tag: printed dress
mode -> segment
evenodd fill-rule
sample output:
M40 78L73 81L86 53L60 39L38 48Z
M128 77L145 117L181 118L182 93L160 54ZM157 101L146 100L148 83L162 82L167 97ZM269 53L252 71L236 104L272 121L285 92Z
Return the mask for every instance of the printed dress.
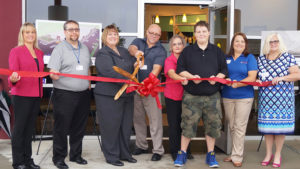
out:
M294 130L295 120L295 107L294 86L294 82L279 82L276 86L262 87L259 88L258 113L258 130L263 134L270 134L274 135L285 134L293 134ZM258 59L258 76L261 81L271 81L275 77L280 77L288 75L289 73L288 71L289 67L296 65L296 62L294 56L288 53L284 53L275 60L270 60L266 59L266 56L260 56Z

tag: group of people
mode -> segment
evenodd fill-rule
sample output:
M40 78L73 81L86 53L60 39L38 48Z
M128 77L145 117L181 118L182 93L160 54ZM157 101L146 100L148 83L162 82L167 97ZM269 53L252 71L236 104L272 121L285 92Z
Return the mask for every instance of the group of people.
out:
M167 52L159 41L161 34L161 28L156 24L150 25L146 31L146 38L136 38L127 49L119 46L119 33L116 25L108 25L103 31L101 39L104 45L96 54L95 66L99 77L106 77L122 79L128 79L114 71L113 65L133 74L135 66L139 66L137 81L142 82L149 76L156 76L159 80L163 69L167 82L181 79L181 83L167 83L164 92L169 129L169 142L170 152L176 166L183 166L189 159L193 159L189 145L191 138L196 137L198 124L201 118L204 124L207 149L206 164L210 167L219 167L214 151L215 141L221 135L222 119L221 102L223 102L225 111L225 117L228 122L232 141L232 148L231 155L223 160L227 162L232 162L234 166L241 167L243 159L244 141L249 115L251 111L254 95L254 87L234 81L259 82L272 81L273 86L259 87L258 130L265 135L266 143L266 155L260 165L267 166L273 160L272 167L281 167L281 151L284 141L284 135L293 133L295 124L294 95L293 81L300 79L298 66L293 55L287 53L283 41L279 34L272 34L267 37L263 49L263 55L256 59L248 50L248 41L244 33L236 33L232 39L229 54L225 55L218 47L209 42L210 30L207 22L201 21L194 26L195 44L186 47L185 41L181 36L175 35L171 38L169 43L171 55L167 58ZM55 47L47 66L50 70L54 86L53 101L54 126L53 131L53 155L52 160L55 166L60 169L68 169L65 159L68 154L68 134L70 148L69 155L70 161L82 165L89 163L82 156L82 142L87 121L90 110L90 82L86 80L60 76L56 73L62 73L82 75L90 75L91 60L88 48L78 40L80 35L80 28L78 23L72 19L64 23L65 40ZM146 116L147 114L153 147L151 161L160 161L165 151L162 143L163 132L162 117L162 111L158 108L155 98L150 96L146 97L137 93L123 93L118 100L113 99L115 95L122 86L123 83L97 82L94 92L98 122L101 134L102 150L107 163L116 166L124 166L123 160L134 164L138 161L131 155L138 155L148 153L147 126ZM15 114L15 124L12 136L13 169L39 169L31 157L32 153L31 138L43 93L42 82L41 78L20 77L16 71L27 71L40 72L44 71L43 53L37 46L36 30L33 24L27 22L20 27L18 46L12 49L9 56L9 68L14 71L8 78L12 96L12 102ZM132 126L134 126L136 137L136 147L132 153L129 148ZM222 85L214 80L202 81L198 78L225 78L233 83ZM136 58L144 54L144 64L137 63ZM274 156L271 150L275 141L276 150Z

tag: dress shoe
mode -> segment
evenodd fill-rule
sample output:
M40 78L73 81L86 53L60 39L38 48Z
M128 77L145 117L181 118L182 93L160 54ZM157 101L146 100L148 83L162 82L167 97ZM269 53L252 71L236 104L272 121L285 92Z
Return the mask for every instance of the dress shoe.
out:
M77 164L86 165L88 162L80 156L80 157L74 159L70 159L71 162L76 162Z
M225 162L232 162L232 161L231 157L227 157L222 160Z
M175 161L177 157L177 153L171 153L171 154L173 161Z
M136 148L132 153L132 155L138 155L148 153L148 150L145 150L140 148Z
M124 166L124 163L118 160L116 161L107 161L107 163L108 163L115 166Z
M33 161L26 165L27 167L27 169L40 169L40 166L39 166L35 164L34 163Z
M68 169L69 168L67 164L63 161L56 161L58 162L54 162L54 165L59 169Z
M156 153L154 153L151 159L151 161L157 161L161 160L162 155L160 155Z
M277 168L281 167L281 162L282 160L280 156L280 162L278 163L273 162L272 166L273 168Z
M131 157L127 159L121 159L122 161L126 161L130 163L136 163L138 161L132 157Z
M272 154L271 157L269 160L270 161L262 161L261 164L263 166L268 166L272 160L274 156Z
M232 160L232 162L235 168L236 167L242 167L242 162L233 162Z
M29 169L25 166L27 165L19 165L12 168L16 169Z

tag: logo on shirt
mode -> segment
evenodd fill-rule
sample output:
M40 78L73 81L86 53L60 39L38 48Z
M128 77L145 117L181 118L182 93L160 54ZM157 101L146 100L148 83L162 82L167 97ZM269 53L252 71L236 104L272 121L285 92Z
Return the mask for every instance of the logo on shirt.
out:
M243 64L247 64L249 62L245 61L242 61L239 63Z

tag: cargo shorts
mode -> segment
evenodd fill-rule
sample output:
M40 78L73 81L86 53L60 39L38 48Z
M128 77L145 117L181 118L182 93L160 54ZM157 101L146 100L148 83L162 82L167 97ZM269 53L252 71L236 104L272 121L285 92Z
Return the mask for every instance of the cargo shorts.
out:
M220 98L220 93L218 92L210 96L199 96L190 94L186 92L184 92L182 103L182 122L181 120L182 135L188 138L191 138L196 137L197 127L200 120L200 118L202 118L204 125L205 131L205 135L207 135L213 138L217 138L220 137L221 133L222 123L222 116Z

